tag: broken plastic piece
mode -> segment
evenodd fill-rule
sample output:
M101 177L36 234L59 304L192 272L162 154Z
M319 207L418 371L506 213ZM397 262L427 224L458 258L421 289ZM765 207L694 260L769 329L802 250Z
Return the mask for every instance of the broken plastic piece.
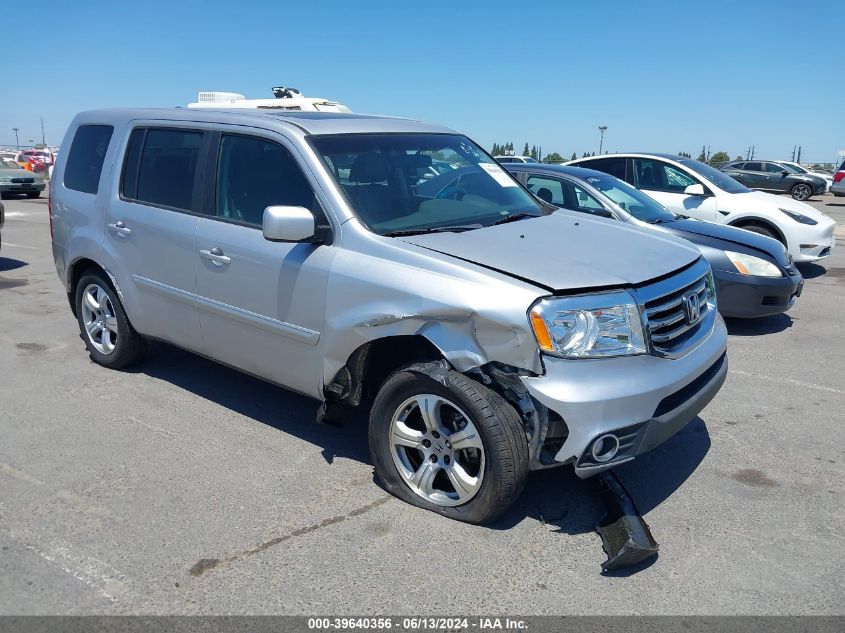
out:
M598 474L595 478L597 485L597 494L605 506L606 514L597 524L596 529L602 539L603 548L608 558L602 565L602 571L611 571L635 565L657 555L659 547L639 512L633 499L625 488L621 480L612 469Z

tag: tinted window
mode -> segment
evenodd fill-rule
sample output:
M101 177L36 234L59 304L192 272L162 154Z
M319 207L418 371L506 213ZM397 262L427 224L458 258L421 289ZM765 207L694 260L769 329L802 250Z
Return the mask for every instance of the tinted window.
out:
M602 171L622 180L625 180L625 166L627 158L614 158L608 157L587 161L579 165L585 167Z
M744 169L744 163L740 162L736 162L738 163L732 163L727 165L726 168L741 170Z
M634 161L637 178L638 188L646 190L661 191L676 193L683 193L687 186L698 183L697 181L678 169L664 162L652 159L642 159L638 158Z
M509 163L518 162L517 160L511 157L497 157L496 160L501 163Z
M785 171L790 171L782 165L777 164L773 163L765 163L765 171L769 173L774 173L779 174Z
M527 180L527 187L538 197L546 202L559 206L566 206L563 194L561 183L559 180L537 176L530 176Z
M191 131L171 129L147 129L133 132L127 152L127 160L123 177L123 196L143 202L183 210L191 210L195 177L203 133L199 131ZM133 172L138 161L137 171ZM140 152L140 161L136 158Z
M744 170L748 171L762 171L762 164L759 162L749 162L745 164Z
M97 125L83 125L78 128L74 136L68 156L64 174L64 184L66 188L91 194L97 194L99 181L105 156L113 131L113 126Z
M221 140L219 156L216 202L216 215L220 217L261 227L265 208L274 205L306 207L313 210L314 204L313 190L291 154L287 149L275 143L256 138L228 135L224 135Z

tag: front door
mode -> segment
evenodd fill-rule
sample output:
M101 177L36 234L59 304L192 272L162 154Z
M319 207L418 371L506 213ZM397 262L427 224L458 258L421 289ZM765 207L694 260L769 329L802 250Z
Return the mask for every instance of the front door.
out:
M271 242L263 238L262 223L264 208L275 205L302 206L321 213L312 187L289 147L273 136L262 137L229 132L224 129L213 137L205 215L198 222L195 255L197 270L197 299L205 351L212 358L311 396L320 396L323 363L317 346L324 327L327 280L334 249L331 245Z
M634 158L634 173L637 187L661 204L675 213L694 218L715 222L720 220L717 210L716 198L710 191L708 185L681 168L656 159ZM685 189L692 184L702 184L707 195L699 196L684 194Z

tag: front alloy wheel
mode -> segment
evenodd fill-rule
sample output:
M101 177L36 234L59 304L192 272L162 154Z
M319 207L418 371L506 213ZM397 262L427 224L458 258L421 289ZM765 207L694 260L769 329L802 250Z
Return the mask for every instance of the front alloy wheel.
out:
M796 185L792 188L791 194L794 200L803 201L807 199L811 196L812 192L810 186L806 184L801 183Z
M370 415L369 440L371 454L378 478L389 492L409 503L468 523L486 523L502 514L519 497L528 473L528 449L525 429L517 410L497 392L465 375L450 369L442 361L415 365L397 371L384 382L374 400Z
M420 394L405 401L397 408L391 423L391 438L393 462L405 482L412 491L432 503L443 506L454 506L468 502L476 495L483 481L485 458L483 445L477 429L470 419L456 404L445 398L432 394Z

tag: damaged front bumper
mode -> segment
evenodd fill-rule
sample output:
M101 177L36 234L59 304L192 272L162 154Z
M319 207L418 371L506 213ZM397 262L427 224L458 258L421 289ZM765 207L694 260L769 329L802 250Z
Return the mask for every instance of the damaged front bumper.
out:
M681 357L672 359L648 355L589 360L569 360L552 357L544 358L546 374L536 377L521 376L521 381L532 397L562 419L567 431L566 438L553 457L556 463L573 463L579 477L587 477L633 459L638 455L654 448L679 431L709 403L724 382L727 371L726 343L727 335L723 321L718 317L712 331L697 347Z

